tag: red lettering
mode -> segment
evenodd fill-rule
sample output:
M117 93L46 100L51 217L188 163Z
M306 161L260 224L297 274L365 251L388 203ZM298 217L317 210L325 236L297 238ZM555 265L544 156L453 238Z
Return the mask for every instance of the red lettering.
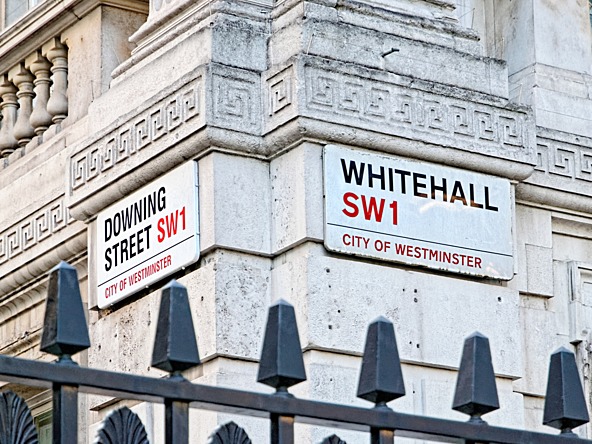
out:
M366 196L362 195L361 197L365 220L371 220L373 216L376 221L380 223L382 220L385 201L384 199L380 199L380 206L377 205L377 201L375 197L370 197L368 202L366 199Z
M393 201L389 206L392 210L393 215L392 222L393 220L393 225L397 225L398 223L398 208L397 201Z
M355 217L359 214L359 210L357 205L354 203L350 201L353 200L358 200L358 196L356 194L349 192L348 192L343 195L344 204L351 208L351 210L344 209L342 210L345 215L349 217Z

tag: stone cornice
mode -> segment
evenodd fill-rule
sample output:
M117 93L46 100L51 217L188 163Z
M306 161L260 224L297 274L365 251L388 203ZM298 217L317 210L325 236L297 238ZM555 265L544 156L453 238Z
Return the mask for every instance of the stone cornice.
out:
M118 119L106 128L74 147L69 162L68 205L74 217L81 220L92 218L101 209L154 178L158 171L166 170L216 145L248 155L272 157L289 144L303 139L359 145L440 163L465 167L516 180L527 178L535 164L534 125L528 108L513 106L499 98L431 84L376 70L362 68L309 56L299 56L283 68L261 75L255 72L212 63L199 68L165 89L136 110Z

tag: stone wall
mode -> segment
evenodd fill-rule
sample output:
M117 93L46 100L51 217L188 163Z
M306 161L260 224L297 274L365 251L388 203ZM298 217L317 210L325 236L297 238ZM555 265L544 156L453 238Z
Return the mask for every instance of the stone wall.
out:
M588 3L533 0L500 4L492 1L330 1L151 1L147 21L130 37L136 48L115 68L110 81L102 72L70 74L69 83L81 87L84 79L101 79L100 95L80 98L85 104L69 130L40 145L38 150L0 172L0 198L42 181L46 192L31 192L0 217L0 265L9 279L2 282L4 329L16 341L26 341L9 321L10 298L24 293L36 307L44 284L34 280L60 258L77 258L88 270L89 326L93 346L86 357L90 366L159 376L163 373L148 366L159 298L157 284L105 310L96 308L96 217L102 210L186 161L197 160L199 177L200 260L174 275L188 288L203 366L186 375L195 382L267 390L254 382L267 306L281 296L295 306L309 379L292 390L297 396L364 405L354 397L366 325L380 314L394 321L408 395L392 403L394 409L437 416L463 418L450 409L463 338L478 330L490 338L502 409L487 416L489 423L540 430L549 354L561 345L575 350L589 402L589 357L592 300L591 136L587 125L591 47ZM509 281L463 275L332 252L325 248L323 149L328 144L401 157L495 176L511 183L514 277ZM160 407L142 403L134 407L148 425L149 434L159 442L163 434ZM228 419L224 414L194 414L195 442L204 442L208 432ZM30 242L29 225L36 227L38 243L3 261L1 246L13 239ZM91 430L113 405L113 399L89 398ZM255 440L266 438L267 427L257 420L236 419ZM300 427L297 442L319 442L328 430ZM112 26L128 31L106 10L99 35L106 39ZM85 34L72 27L69 48L76 53L75 37ZM349 443L367 439L354 433L341 436ZM590 429L582 427L579 434L590 437ZM563 32L567 26L577 30L573 35ZM19 353L7 343L6 352ZM28 316L24 307L15 316Z

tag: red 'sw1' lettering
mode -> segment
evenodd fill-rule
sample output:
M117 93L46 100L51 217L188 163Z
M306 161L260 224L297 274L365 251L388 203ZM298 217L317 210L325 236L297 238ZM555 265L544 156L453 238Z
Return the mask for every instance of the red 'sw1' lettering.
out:
M157 238L158 242L163 242L167 238L169 238L177 234L177 232L179 225L179 218L181 222L181 231L185 230L186 226L186 221L185 217L186 215L185 206L181 210L177 210L169 215L167 215L163 218L160 218L157 224L158 236Z
M375 220L380 223L383 218L386 200L383 198L378 199L372 196L368 197L364 195L358 196L356 193L348 192L343 195L343 201L346 207L341 211L347 216L353 218L357 217L360 213L360 207L357 201L361 199L361 208L365 220ZM398 209L396 200L391 202L388 207L392 210L392 225L398 225Z

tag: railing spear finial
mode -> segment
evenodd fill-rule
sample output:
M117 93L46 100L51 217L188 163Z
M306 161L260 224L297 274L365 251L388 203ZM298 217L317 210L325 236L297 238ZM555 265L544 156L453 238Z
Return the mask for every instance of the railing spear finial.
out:
M559 429L562 435L577 436L571 429L589 422L589 417L583 392L575 360L574 354L562 346L551 355L549 369L543 420L543 424Z
M200 360L198 350L188 297L187 289L173 279L162 289L162 293L152 357L151 366L169 372L173 376L181 376L180 372L200 364Z
M465 340L457 381L452 409L472 416L468 422L485 423L481 416L499 408L499 403L488 338L480 333L475 332Z
M377 407L386 406L386 403L405 395L405 390L400 361L392 322L381 316L371 323L368 328L357 393L358 397L376 403Z
M296 320L294 306L281 299L270 307L268 317L258 372L257 381L275 388L278 393L288 395L287 389L293 385L306 380L306 376Z
M375 409L381 409L390 410L386 403L405 395L405 390L393 323L381 315L371 323L368 328L357 392L358 397L375 403ZM371 443L382 444L394 444L394 429L371 428Z
M86 349L90 347L90 341L81 297L76 269L63 261L50 271L50 275L43 330L40 347L41 351L58 356L58 362L72 364L71 355Z

